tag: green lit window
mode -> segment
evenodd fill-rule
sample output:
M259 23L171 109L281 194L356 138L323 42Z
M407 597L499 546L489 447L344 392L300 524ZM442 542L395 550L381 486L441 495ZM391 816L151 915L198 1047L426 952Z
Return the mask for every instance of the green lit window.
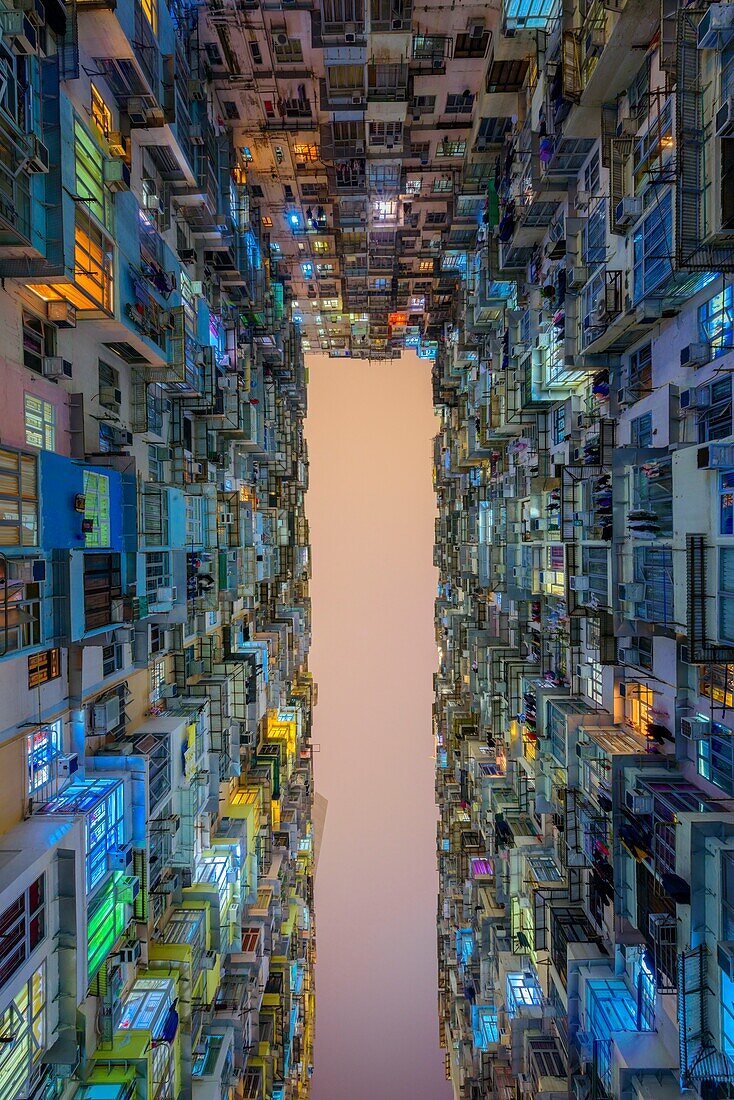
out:
M127 924L127 916L125 903L121 896L120 881L122 876L117 872L100 892L89 908L87 926L87 940L88 980L91 982L115 943L124 931Z
M96 142L77 120L75 126L75 139L76 189L79 200L107 229L111 229L111 206L107 199L107 193L104 183L104 157Z
M85 501L85 507L84 516L86 521L92 521L92 530L86 532L85 539L86 548L101 548L110 546L110 511L109 476L90 471L84 471L83 486Z
M0 1015L0 1036L12 1036L12 1042L4 1041L0 1046L0 1100L13 1100L18 1096L27 1094L27 1087L46 1045L46 985L45 966L41 966L21 988L13 1000Z
M34 396L33 394L25 393L24 398L25 433L26 443L41 450L55 450L55 409L52 404Z

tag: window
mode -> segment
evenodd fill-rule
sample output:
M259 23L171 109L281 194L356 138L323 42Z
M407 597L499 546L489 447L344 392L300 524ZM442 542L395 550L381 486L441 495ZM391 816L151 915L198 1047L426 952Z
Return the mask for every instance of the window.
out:
M45 937L45 885L44 876L39 876L20 896L17 900L0 914L0 988L4 987L12 975L19 969Z
M734 642L734 548L721 548L719 563L719 627L720 639L724 642Z
M425 226L434 225L443 225L446 221L446 213L442 211L430 211L426 213L425 222Z
M278 62L299 63L303 61L303 55L302 46L300 40L286 37L282 34L276 33L274 37L274 51L275 57ZM285 41L281 40L285 37Z
M253 40L250 40L249 45L253 63L256 65L262 65L262 56L261 49L257 41Z
M23 361L25 366L39 374L42 374L42 362L44 357L54 356L56 352L56 329L45 321L24 310L22 315L23 337Z
M61 651L57 647L28 656L28 688L31 690L41 685L53 681L61 676Z
M153 34L157 35L158 31L158 13L157 0L140 0L140 6L149 24Z
M463 113L471 113L474 102L474 97L473 93L464 92L457 94L447 94L446 111L447 114Z
M582 550L582 574L589 579L588 594L583 593L583 602L587 604L597 603L605 607L608 602L608 553L605 547L585 547Z
M25 439L28 445L43 450L55 450L56 439L55 432L55 408L51 403L36 397L32 394L24 393L24 400Z
M0 448L0 547L19 546L38 546L38 504L37 461L35 457L18 452Z
M293 147L294 156L300 161L316 162L319 158L319 147L315 144L311 144L295 143Z
M107 140L112 129L112 115L110 110L106 104L102 95L93 82L90 86L91 90L91 105L90 112L92 121L102 136Z
M734 347L734 289L730 284L699 307L699 321L700 337L703 343L710 344L712 359L725 354Z
M635 614L638 619L667 626L674 623L673 561L672 550L668 547L646 546L638 547L633 550L633 579L635 583L643 583L645 587L644 599L635 603Z
M606 262L606 201L602 199L595 204L588 218L584 221L583 242L583 255L584 261L591 269Z
M559 445L564 441L566 426L566 410L565 404L553 409L552 416L552 432L554 445Z
M171 582L170 571L170 554L166 551L157 551L146 554L146 590L149 600L155 600L158 587L170 587Z
M419 272L433 272L434 266L434 261L429 259L424 259L419 262Z
M672 197L669 189L659 200L656 193L648 213L638 226L634 233L634 264L633 295L635 303L657 288L665 278L672 274Z
M151 654L156 654L164 651L166 647L165 636L165 629L156 623L150 623L150 650Z
M454 158L464 156L466 149L466 140L462 139L457 139L453 140L445 138L437 144L436 151L437 158Z
M729 471L720 474L719 479L719 535L734 535L734 472Z
M107 677L124 668L124 653L122 644L114 644L102 647L103 677Z
M113 247L101 230L94 225L89 216L80 210L77 205L75 232L75 261L74 278L76 285L86 297L80 301L73 303L84 309L91 309L97 306L111 314L113 307ZM83 209L87 210L86 202Z
M442 59L447 56L451 55L452 40L444 36L417 35L413 37L413 58L417 60L425 60Z
M481 34L475 34L470 32L466 32L457 34L454 55L455 58L483 58L485 55L490 38L490 33L483 30Z
M83 489L85 500L84 519L92 524L92 529L85 533L85 545L89 548L104 548L109 546L111 541L110 524L110 509L109 476L86 470L83 476Z
M699 774L727 793L734 795L734 737L731 730L717 722L713 722L712 736L697 741L697 767ZM730 900L734 905L734 893Z
M412 106L412 111L414 114L425 113L429 113L433 112L435 108L436 98L434 95L418 95L413 97Z
M220 101L224 112L225 118L232 121L240 119L240 114L237 105L234 101L221 99Z
M631 441L633 446L642 447L648 447L652 446L652 413L650 412L631 420Z
M27 735L28 794L33 795L49 783L52 777L51 770L51 764L61 752L63 741L63 721L59 719L54 722L45 724Z
M734 940L734 852L722 852L722 917L721 938L726 941Z
M652 393L652 343L647 343L630 355L628 361L628 385L640 397Z
M327 67L328 84L330 92L348 92L362 95L364 91L364 69L362 65L354 64L350 65L332 65Z
M422 187L422 177L417 177L415 178L408 178L406 182L406 195L416 196L420 194Z
M119 372L111 366L100 360L98 364L98 387L99 401L102 406L119 412Z
M91 892L107 875L108 866L107 853L114 848L123 848L125 843L123 789L123 783L100 779L99 783L110 788L96 803L86 816L86 869L87 891Z
M369 123L369 142L371 146L384 146L388 147L397 143L402 144L402 122L387 122L377 121Z
M441 177L433 179L432 189L433 193L441 193L452 192L453 188L453 182L452 178Z
M726 376L699 388L699 393L703 390L708 390L708 404L697 412L698 443L702 443L727 437L732 433L732 383L731 376Z
M155 702L159 701L161 697L161 689L166 680L165 671L165 661L157 661L151 666L150 675L150 701Z
M104 184L104 157L96 142L80 123L75 121L75 154L76 188L79 203L92 213L105 228L110 229L112 208L108 198L109 193Z
M107 554L87 553L84 558L84 579L83 583L84 593L85 631L108 626L112 621L112 601L121 596L120 556L116 554Z
M0 1100L14 1100L15 1097L29 1094L28 1083L46 1046L46 992L45 967L41 966L27 982L23 982L19 992L0 1016L0 1036L12 1036L13 1042L3 1042L0 1048Z

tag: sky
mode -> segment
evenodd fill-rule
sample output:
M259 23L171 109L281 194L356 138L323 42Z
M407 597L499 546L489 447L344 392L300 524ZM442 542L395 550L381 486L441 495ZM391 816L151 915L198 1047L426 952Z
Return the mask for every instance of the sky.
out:
M384 364L311 355L307 433L311 471L307 505L313 560L311 588L313 637L309 663L319 690L314 726L316 790L329 801L315 887L317 949L315 1066L312 1100L407 1100L449 1100L438 1037L436 958L436 818L431 710L436 654L432 612L438 576L432 562L435 507L431 469L431 441L437 426L432 411L430 365L412 354Z

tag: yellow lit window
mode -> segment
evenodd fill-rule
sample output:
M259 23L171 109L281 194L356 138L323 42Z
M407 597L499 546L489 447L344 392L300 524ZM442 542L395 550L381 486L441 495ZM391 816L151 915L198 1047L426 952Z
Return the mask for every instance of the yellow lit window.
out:
M25 393L24 400L25 436L27 445L40 449L55 450L55 409L53 405L29 393Z
M294 144L294 153L297 159L308 161L314 161L318 160L319 151L317 145L313 144L298 144Z
M268 216L263 216L262 223L265 228L272 228L273 222L272 217Z
M142 10L146 17L154 34L158 34L158 17L157 0L140 0Z
M112 246L89 218L81 218L78 210L75 230L75 266L74 277L77 286L94 304L111 313L113 305Z
M112 128L112 115L101 94L93 83L91 86L91 119L105 139L107 139Z
M419 270L422 272L432 272L434 264L432 260L421 260L419 266Z

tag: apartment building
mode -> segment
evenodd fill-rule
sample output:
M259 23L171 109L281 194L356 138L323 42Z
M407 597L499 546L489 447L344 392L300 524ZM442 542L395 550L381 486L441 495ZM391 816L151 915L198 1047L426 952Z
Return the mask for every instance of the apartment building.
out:
M447 1072L457 1098L620 1100L734 1096L732 901L734 894L734 635L731 614L734 459L732 410L734 219L732 203L734 4L503 2L490 30L495 59L483 66L463 174L487 163L475 248L465 248L461 283L451 295L433 366L434 397L442 419L435 445L437 603L434 729L437 747L439 1015Z
M313 800L311 725L317 690L308 671L310 551L304 508L309 462L303 432L307 385L301 334L286 308L287 288L251 194L246 165L234 147L205 64L198 8L183 3L25 0L0 11L0 680L0 1098L33 1100L289 1100L309 1095L314 1021Z

